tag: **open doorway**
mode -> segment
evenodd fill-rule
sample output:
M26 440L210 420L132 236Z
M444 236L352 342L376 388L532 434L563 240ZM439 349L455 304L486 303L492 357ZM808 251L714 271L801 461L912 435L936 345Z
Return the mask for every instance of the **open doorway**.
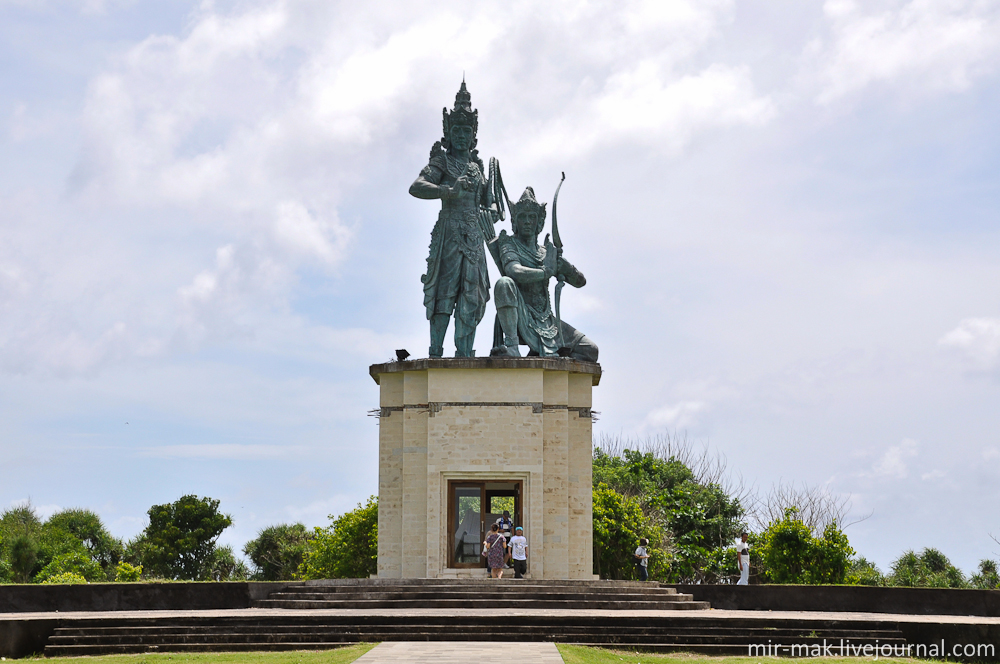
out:
M449 548L448 566L455 568L486 567L486 559L481 554L483 542L492 524L501 517L504 510L509 511L515 526L522 525L522 482L517 480L476 481L452 480L448 482L448 544Z

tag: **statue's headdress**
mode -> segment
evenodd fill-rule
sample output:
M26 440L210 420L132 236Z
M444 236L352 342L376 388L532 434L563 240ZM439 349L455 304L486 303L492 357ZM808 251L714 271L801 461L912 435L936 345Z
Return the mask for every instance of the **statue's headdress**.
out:
M546 204L537 202L533 188L528 186L518 201L519 202L510 204L511 212L511 218L515 233L517 232L516 224L517 224L518 213L533 209L537 212L538 220L538 227L535 231L536 234L540 233L543 227L546 216Z
M460 125L471 126L473 133L472 149L476 147L476 135L478 128L478 110L473 110L471 106L471 96L463 79L459 90L455 98L454 108L449 112L447 108L443 108L443 124L444 136L442 143L446 149L450 149L450 131L453 126Z

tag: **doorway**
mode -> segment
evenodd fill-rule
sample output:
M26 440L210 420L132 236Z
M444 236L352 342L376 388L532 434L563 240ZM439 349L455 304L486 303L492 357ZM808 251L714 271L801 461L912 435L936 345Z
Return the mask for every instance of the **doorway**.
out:
M522 525L522 484L520 480L475 481L451 480L448 484L448 566L454 568L486 567L486 558L481 555L482 544L492 524L502 516L503 511L509 511L515 526Z

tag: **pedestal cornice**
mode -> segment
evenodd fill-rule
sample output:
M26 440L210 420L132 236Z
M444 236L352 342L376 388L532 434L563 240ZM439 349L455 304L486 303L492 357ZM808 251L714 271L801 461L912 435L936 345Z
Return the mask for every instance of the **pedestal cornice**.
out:
M385 374L436 369L539 369L591 375L594 386L599 384L602 371L601 364L566 358L553 358L531 357L520 358L500 357L474 357L472 358L430 358L374 364L370 366L370 375L376 383L380 384L380 375Z

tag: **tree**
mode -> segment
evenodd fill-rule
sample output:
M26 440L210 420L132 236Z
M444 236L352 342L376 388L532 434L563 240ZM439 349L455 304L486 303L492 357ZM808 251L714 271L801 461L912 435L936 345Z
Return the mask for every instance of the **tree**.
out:
M687 445L669 440L650 445L657 453L634 450L613 441L611 447L613 454L599 446L595 449L593 465L594 487L605 484L608 489L637 502L644 517L652 549L662 553L661 563L650 568L650 577L662 581L711 583L726 575L734 560L733 545L743 526L743 510L738 497L731 496L722 485L723 466L705 456L694 456ZM694 464L704 471L703 479L683 460Z
M652 579L654 570L662 572L665 553L662 546L662 534L654 532L649 526L638 501L634 497L623 496L602 482L593 491L593 517L594 573L605 579L634 579L634 561L633 554L641 538L646 538L660 546L653 546L648 550L651 556L647 568Z
M114 578L115 567L122 558L124 551L122 542L110 534L97 514L87 509L66 509L54 514L44 523L43 530L50 532L52 540L60 540L64 543L71 538L82 543L90 558L103 569L108 580ZM75 548L71 543L68 547L64 544L62 548Z
M859 557L851 560L847 575L846 583L852 585L879 586L886 586L886 581L884 575L874 563L862 557Z
M148 573L170 579L199 580L207 578L217 539L226 528L232 525L231 517L218 511L219 501L209 498L199 498L193 495L185 495L173 503L153 506L148 510L149 523L140 538L130 543L130 547Z
M264 581L293 580L304 560L308 545L314 534L308 531L302 523L271 525L259 531L257 538L247 543L242 550L255 567L254 579Z
M328 528L315 528L314 538L309 543L298 576L305 579L340 578L365 578L377 572L377 540L378 504L376 496L371 496L365 504L336 518L330 514L331 524Z
M28 583L41 568L39 561L41 550L40 544L42 524L33 506L29 503L5 510L0 516L0 543L3 547L0 553L7 563L10 578L16 583Z
M246 581L250 576L250 572L243 560L237 559L231 546L225 545L215 549L209 561L207 578L216 581Z

